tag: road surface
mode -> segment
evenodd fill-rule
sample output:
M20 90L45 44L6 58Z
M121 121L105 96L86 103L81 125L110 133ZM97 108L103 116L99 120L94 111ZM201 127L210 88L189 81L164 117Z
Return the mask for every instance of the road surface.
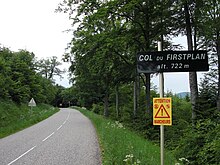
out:
M35 125L17 133L2 139L0 139L0 165L101 165L100 152L96 134L95 130L92 124L89 119L84 116L79 112L75 110L66 108L62 108L60 111L47 119Z

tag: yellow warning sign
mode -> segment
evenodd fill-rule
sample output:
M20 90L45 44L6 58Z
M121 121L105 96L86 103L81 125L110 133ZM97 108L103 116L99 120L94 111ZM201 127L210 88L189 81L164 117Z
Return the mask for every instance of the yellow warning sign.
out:
M153 98L153 125L172 125L172 105L171 98Z

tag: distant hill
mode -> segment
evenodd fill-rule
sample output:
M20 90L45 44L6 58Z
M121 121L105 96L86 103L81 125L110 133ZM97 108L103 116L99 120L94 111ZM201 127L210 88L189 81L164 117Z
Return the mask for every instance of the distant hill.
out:
M182 92L177 94L176 95L180 98L185 98L187 95L190 96L190 92Z

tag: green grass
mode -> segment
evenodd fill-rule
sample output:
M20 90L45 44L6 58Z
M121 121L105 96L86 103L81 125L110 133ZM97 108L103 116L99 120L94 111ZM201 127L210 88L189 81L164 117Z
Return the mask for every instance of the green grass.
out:
M16 105L15 103L8 101L0 101L0 138L2 138L21 130L39 122L47 118L58 111L60 110L57 108L52 107L48 105L43 104L39 104L35 107L31 108L26 105L22 104L23 105Z
M93 123L97 131L101 148L102 154L102 159L103 165L133 165L138 164L139 160L141 165L160 165L160 147L148 141L130 130L125 128L122 124L118 122L112 121L101 116L93 113L84 109L76 108L81 112L90 119ZM165 150L165 165L175 165L176 161L174 157L171 152Z

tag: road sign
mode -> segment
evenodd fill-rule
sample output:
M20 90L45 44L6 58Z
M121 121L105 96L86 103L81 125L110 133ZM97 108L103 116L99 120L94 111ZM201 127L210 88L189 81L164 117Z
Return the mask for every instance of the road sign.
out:
M208 59L207 51L199 50L195 51L168 51L148 52L141 52L137 54L137 69L139 73L147 73L166 72L180 72L201 71L207 71L209 70Z
M153 125L172 125L172 107L171 98L153 98Z
M28 106L32 106L30 107L36 106L36 103L34 99L32 98L28 104Z

